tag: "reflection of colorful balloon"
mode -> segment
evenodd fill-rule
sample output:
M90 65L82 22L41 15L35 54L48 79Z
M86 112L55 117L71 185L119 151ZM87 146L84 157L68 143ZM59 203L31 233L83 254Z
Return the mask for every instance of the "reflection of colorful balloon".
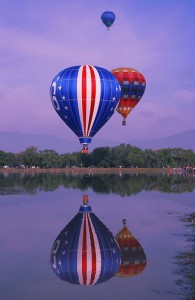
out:
M110 11L105 11L103 14L102 12L101 19L105 26L109 29L112 25L114 22L116 17L114 13Z
M113 74L105 69L88 65L84 65L80 66L74 66L63 70L53 79L50 90L52 103L57 113L70 129L78 136L80 141L84 146L84 153L87 153L87 145L90 143L92 138L109 119L113 114L120 98L120 86L118 81Z
M50 261L54 271L59 278L70 283L84 285L94 285L106 281L115 275L119 268L121 255L119 247L112 233L108 229L97 217L92 211L85 198L81 207L77 214L60 233L53 244Z
M121 264L116 276L123 277L128 277L140 274L145 268L146 264L146 256L143 249L140 244L131 233L126 226L126 221L124 218L123 222L124 226L122 230L117 233L116 238L121 250Z
M118 80L121 86L121 97L119 103L117 107L117 112L122 115L123 119L123 125L126 125L126 119L129 114L132 110L139 102L143 95L146 87L146 82L144 76L139 72L131 68L121 67L115 69L111 71L115 76Z

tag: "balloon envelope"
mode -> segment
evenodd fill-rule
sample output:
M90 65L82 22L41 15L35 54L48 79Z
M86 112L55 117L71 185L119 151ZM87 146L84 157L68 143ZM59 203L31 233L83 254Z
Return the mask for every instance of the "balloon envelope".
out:
M79 66L75 66L64 69L55 76L52 82L50 90L52 105L60 117L65 123L78 137L81 143L85 145L89 144L92 138L109 119L113 114L119 101L121 88L119 82L113 74L107 70L100 67L88 65L83 65Z
M81 285L94 285L108 280L115 275L120 265L121 257L120 249L113 235L109 230L92 211L90 206L85 202L80 208L79 212L75 216L60 233L54 243L51 252L50 261L53 270L59 278L70 283Z
M106 11L102 13L101 18L101 19L105 26L109 29L112 25L114 22L116 17L114 13L110 11Z
M134 237L126 226L124 226L122 230L117 233L116 237L115 237L120 247L121 251L121 264L117 273L116 274L117 277L129 277L134 276L139 274L145 269L146 265L146 256L142 247L138 241Z
M117 112L122 115L123 119L123 125L127 124L126 123L126 119L129 114L132 110L139 102L143 95L145 91L146 85L146 81L143 75L139 72L134 69L125 67L121 67L115 69L111 71L118 80L121 86L121 97L119 103L117 107Z

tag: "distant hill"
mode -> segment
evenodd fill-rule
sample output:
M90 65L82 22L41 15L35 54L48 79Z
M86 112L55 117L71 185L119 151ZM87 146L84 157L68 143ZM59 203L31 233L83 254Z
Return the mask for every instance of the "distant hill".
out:
M170 148L176 148L193 149L191 150L195 151L195 129L190 130L186 131L174 135L158 139L137 140L135 140L131 141L131 144L141 148L144 149L151 149Z
M30 146L36 146L39 150L50 149L55 150L59 153L69 153L76 152L81 150L81 145L77 140L73 141L68 141L58 137L51 135L37 135L27 134L15 132L6 132L0 131L0 150L7 152L12 152L16 153L24 150ZM171 136L158 139L136 140L131 140L125 141L125 144L131 144L132 146L136 146L142 149L152 149L169 148L180 147L186 149L191 149L195 152L195 129L193 129L188 131L182 132ZM94 139L90 146L90 151L97 147L106 147L104 146L112 147L120 144L124 142L114 142Z
M13 152L15 153L20 152L24 150L28 147L30 146L34 146L41 150L49 149L50 150L55 150L59 153L61 153L79 151L80 147L80 145L78 141L73 142L67 141L58 137L51 135L39 135L27 134L15 132L6 132L0 131L0 150L2 150L6 152Z

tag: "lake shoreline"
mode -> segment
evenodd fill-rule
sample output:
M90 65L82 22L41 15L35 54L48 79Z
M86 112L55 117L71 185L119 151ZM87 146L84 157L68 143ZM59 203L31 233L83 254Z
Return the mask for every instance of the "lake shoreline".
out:
M27 173L31 174L40 173L55 173L76 174L83 174L87 173L100 174L116 174L121 173L126 174L130 173L135 174L135 173L144 174L158 174L165 173L169 174L173 172L173 169L169 168L30 168L10 169L0 168L0 173Z

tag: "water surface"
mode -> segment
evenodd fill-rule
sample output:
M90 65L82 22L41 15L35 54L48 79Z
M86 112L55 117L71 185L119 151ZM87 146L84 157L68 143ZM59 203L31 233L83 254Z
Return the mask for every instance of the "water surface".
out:
M61 174L19 174L0 174L0 257L1 265L0 288L0 299L4 300L55 299L97 299L129 299L137 300L146 299L154 300L163 299L190 299L177 283L184 276L178 269L177 254L189 246L189 242L184 238L189 229L180 220L182 216L194 212L195 186L195 178L178 175L169 176L164 174L154 175L123 174L113 175L93 175L89 174L76 176ZM123 228L122 220L126 218L126 226L141 246L146 256L146 265L140 272L125 277L121 276L114 276L108 280L97 285L76 285L59 279L52 269L50 262L50 252L55 239L62 230L77 213L82 203L82 195L88 195L89 203L94 213L114 236Z

